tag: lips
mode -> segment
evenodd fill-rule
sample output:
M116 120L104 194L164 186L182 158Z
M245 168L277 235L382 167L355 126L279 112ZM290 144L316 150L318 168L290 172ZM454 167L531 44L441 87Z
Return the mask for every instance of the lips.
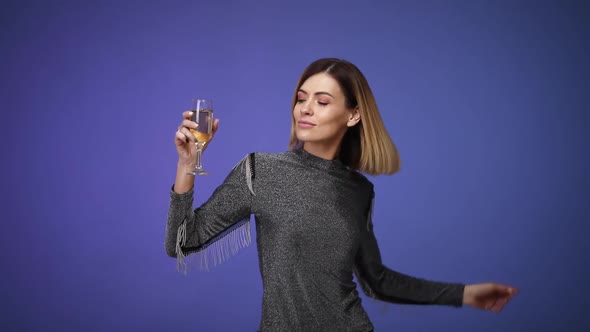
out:
M317 126L316 125L310 122L301 120L299 121L298 122L298 126L302 128L311 128L315 126Z

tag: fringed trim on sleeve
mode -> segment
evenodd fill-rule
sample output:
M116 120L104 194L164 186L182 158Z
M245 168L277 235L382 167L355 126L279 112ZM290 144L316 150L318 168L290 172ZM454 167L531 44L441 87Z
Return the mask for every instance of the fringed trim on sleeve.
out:
M363 279L355 268L355 273L357 277L357 279L364 293L369 297L376 300L378 299L376 294L364 278Z
M209 271L209 262L212 260L215 267L231 257L237 254L239 250L243 249L251 244L251 234L250 219L246 219L236 224L229 230L209 245L203 248L203 250L199 252L200 260L200 269Z
M176 243L177 270L186 275L188 272L188 264L187 259L190 254L196 253L199 258L199 269L209 271L209 265L211 260L215 266L225 261L242 249L251 245L251 226L250 217L236 223L209 241L198 249L190 251L183 251L183 248L186 244L187 237L186 232L187 222L186 217L178 229ZM254 157L252 153L240 161L233 167L232 171L240 170L241 173L245 174L246 183L250 192L255 195L253 188L254 170Z
M179 227L177 231L176 247L175 250L177 258L177 270L185 274L186 275L188 271L187 263L184 261L185 257L182 248L186 243L186 217L182 223Z
M358 281L364 293L368 296L373 299L377 299L377 296L374 290L370 286L368 282L363 278L361 276L359 272L355 268L355 272ZM368 232L372 232L372 219L374 204L374 200L375 196L373 191L372 193L368 211L367 213L366 226Z
M241 173L245 173L247 185L251 193L255 195L253 188L253 180L255 177L255 161L254 154L250 153L233 167L232 171L235 171L239 169Z
M366 226L367 226L367 230L370 231L372 230L372 219L374 204L374 197L375 199L374 191L372 194L368 212Z

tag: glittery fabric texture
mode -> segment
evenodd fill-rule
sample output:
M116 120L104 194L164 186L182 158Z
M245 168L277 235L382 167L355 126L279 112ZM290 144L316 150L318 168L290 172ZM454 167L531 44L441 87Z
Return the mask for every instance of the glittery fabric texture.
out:
M177 195L172 190L166 230L165 246L168 256L175 257L205 252L220 241L225 241L221 251L231 248L233 253L247 245L250 215L254 215L257 235L257 245L263 288L261 331L373 331L373 326L362 305L353 277L355 273L362 290L370 297L392 303L461 306L464 284L439 282L417 278L397 272L383 265L373 229L371 214L374 193L372 184L364 175L348 170L339 160L326 160L312 155L301 149L279 153L254 153L245 157L203 205L193 210L193 191ZM178 240L181 230L184 238ZM217 248L215 256L220 256Z

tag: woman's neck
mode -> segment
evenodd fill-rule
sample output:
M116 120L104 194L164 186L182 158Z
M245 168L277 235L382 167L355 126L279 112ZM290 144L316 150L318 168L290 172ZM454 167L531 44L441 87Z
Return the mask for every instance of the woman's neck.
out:
M303 149L307 152L320 158L328 160L332 160L336 159L339 153L340 146L332 144L328 145L329 144L313 143L307 142L303 144Z

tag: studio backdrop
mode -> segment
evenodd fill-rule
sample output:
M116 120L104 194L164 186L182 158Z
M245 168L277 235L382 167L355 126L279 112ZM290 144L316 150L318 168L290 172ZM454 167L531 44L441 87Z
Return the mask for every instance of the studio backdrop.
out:
M249 152L285 152L290 133L291 101L298 77L309 63L324 56L351 60L367 76L386 127L400 150L402 170L393 176L370 177L376 188L374 224L384 263L396 271L431 280L471 283L493 281L517 286L522 292L499 314L463 308L385 304L362 297L365 308L378 331L588 331L589 321L584 309L589 295L587 264L589 220L588 135L589 56L588 1L140 1L2 1L0 13L0 89L2 116L2 199L0 245L2 252L0 331L257 331L261 314L262 288L255 242L220 265L201 272L195 264L186 276L176 271L176 261L164 252L164 234L171 187L175 177L177 157L173 140L182 114L196 97L211 98L220 129L202 159L211 176L196 178L195 207L204 202L237 162Z

